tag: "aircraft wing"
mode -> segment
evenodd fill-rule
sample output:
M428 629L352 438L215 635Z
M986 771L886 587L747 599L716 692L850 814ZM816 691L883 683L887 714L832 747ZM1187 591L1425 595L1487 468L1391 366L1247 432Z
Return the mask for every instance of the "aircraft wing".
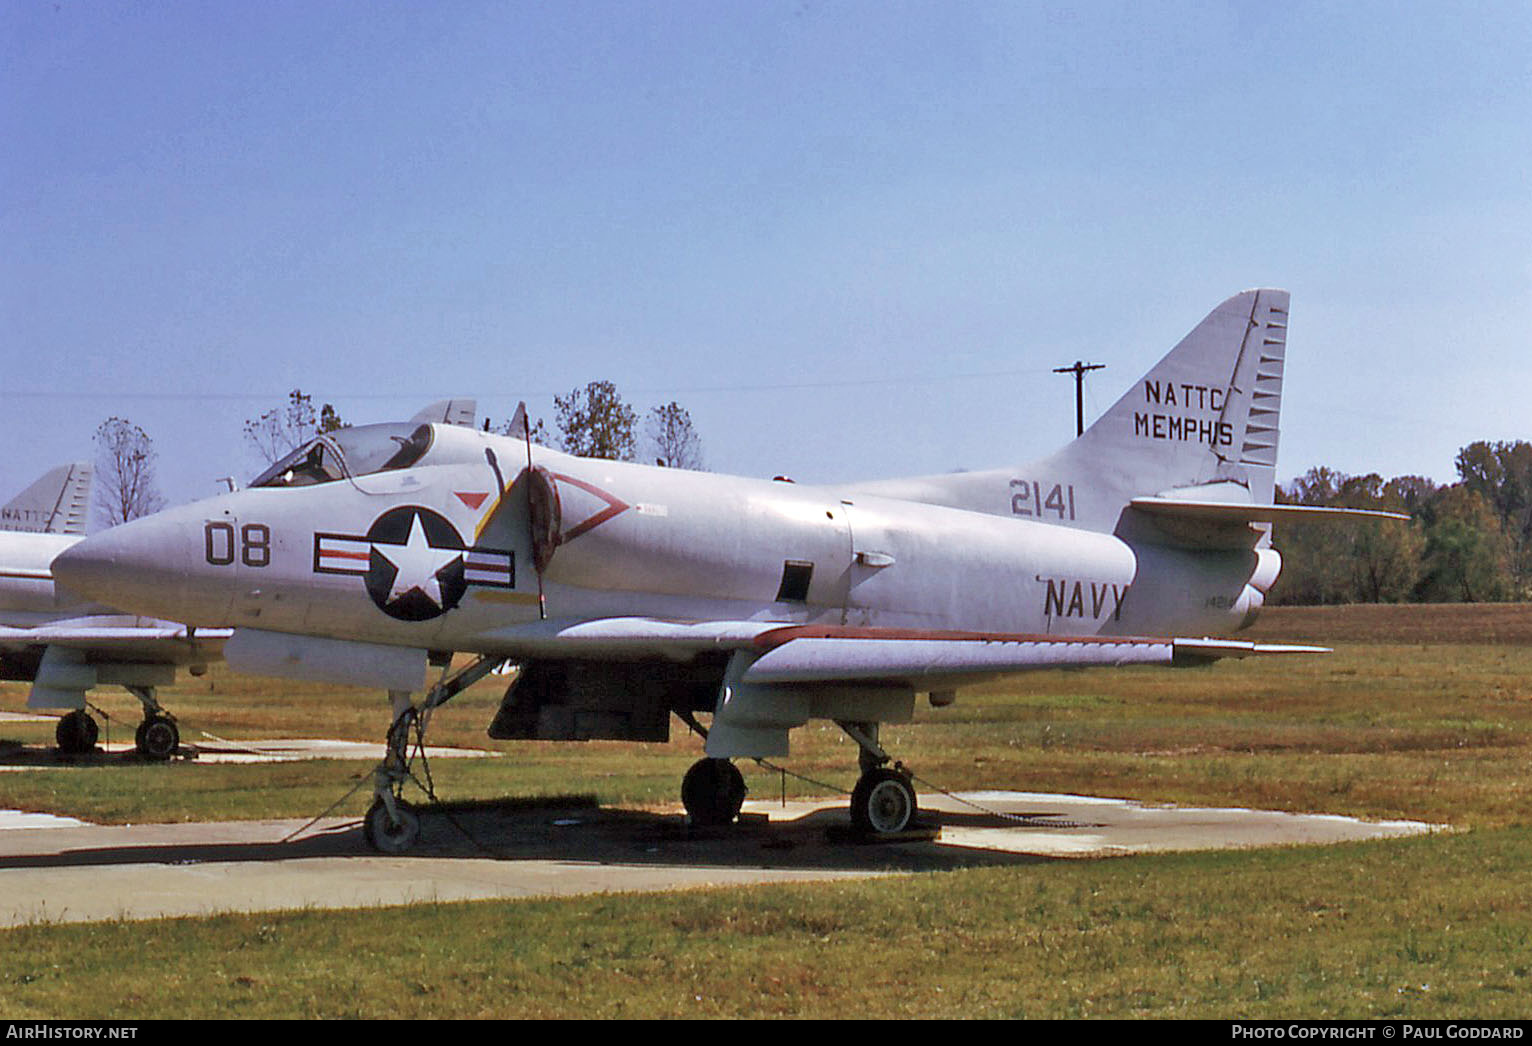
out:
M101 616L62 620L35 627L0 627L0 651L12 652L57 647L79 652L87 662L102 661L181 665L219 658L224 641L233 633L230 629L189 630L186 626L162 621L119 616Z
M944 689L1047 668L1144 664L1173 665L1200 664L1223 658L1329 652L1324 647L1275 645L1224 639L1038 635L826 626L801 626L751 621L690 623L641 618L616 618L573 623L543 622L500 634L511 656L588 658L659 655L682 661L708 651L742 651L756 656L741 679L761 684L810 684L818 682L901 681L919 690Z
M1289 653L1325 653L1324 648L1273 645L1222 639L1020 635L976 633L904 632L893 630L837 628L784 628L758 636L754 645L765 650L743 676L746 681L765 683L896 680L907 682L918 690L941 689L1034 670L1064 667L1203 664L1218 659Z

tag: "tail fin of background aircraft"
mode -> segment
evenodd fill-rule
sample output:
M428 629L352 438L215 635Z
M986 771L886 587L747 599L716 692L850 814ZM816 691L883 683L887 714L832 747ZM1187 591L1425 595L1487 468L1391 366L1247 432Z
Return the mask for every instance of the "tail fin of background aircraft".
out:
M90 501L93 470L90 462L79 462L60 466L46 473L0 509L0 530L83 535L86 531Z
M471 398L455 398L435 402L422 409L409 420L414 423L440 423L453 424L473 428L476 423L476 400Z
M1289 301L1286 291L1265 289L1242 292L1221 303L1060 456L1088 455L1132 476L1124 493L1130 497L1227 481L1247 489L1251 502L1270 503L1274 487Z

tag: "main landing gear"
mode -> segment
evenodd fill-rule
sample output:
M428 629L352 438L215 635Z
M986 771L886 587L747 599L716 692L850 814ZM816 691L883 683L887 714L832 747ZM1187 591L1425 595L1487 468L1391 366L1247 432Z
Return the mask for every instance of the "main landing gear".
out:
M152 687L128 686L127 689L143 704L144 718L135 732L135 748L143 758L154 761L165 761L170 759L179 748L180 740L179 729L174 718L157 701Z
M850 799L850 817L855 830L872 837L894 836L912 829L918 812L918 802L911 775L878 744L878 724L841 721L837 723L859 746L859 765L862 773ZM729 759L703 758L692 765L682 781L682 802L693 826L720 826L733 823L739 814L747 791L742 774ZM682 720L705 737L707 731L684 714Z
M737 767L728 759L703 758L692 765L683 779L681 792L683 805L693 825L705 827L720 826L733 823L739 814L747 791L743 776Z
M852 794L850 809L852 824L859 831L874 836L887 836L905 832L912 826L918 811L918 804L911 777L901 764L886 765L893 761L878 742L878 724L838 721L837 725L859 744L859 764L862 774Z
M70 712L61 717L56 725L55 738L57 747L60 752L67 755L78 755L87 753L95 749L99 736L99 726L86 710L79 709Z
M180 734L175 718L158 703L152 687L130 686L126 687L143 705L144 717L135 732L135 748L139 756L146 760L160 762L169 760L179 748ZM87 709L77 709L61 717L56 727L55 740L60 752L67 755L82 755L94 750L99 740L100 728Z

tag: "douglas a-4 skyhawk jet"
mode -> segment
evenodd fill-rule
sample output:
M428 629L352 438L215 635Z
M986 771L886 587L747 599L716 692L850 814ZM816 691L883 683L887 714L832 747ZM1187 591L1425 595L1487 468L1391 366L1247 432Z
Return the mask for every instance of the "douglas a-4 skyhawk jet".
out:
M60 552L83 539L90 507L93 469L87 461L52 469L0 509L0 680L31 681L26 707L38 710L64 710L54 734L60 752L77 755L95 749L100 728L89 712L87 693L95 687L118 683L142 703L143 717L135 732L135 749L142 758L168 760L180 747L180 728L174 715L157 701L156 688L173 683L177 667L200 676L219 656L228 628L194 629L178 622L134 615L89 600L55 584L49 565ZM353 438L371 446L402 429L406 435L424 421L474 425L474 400L444 400L427 406L408 422L344 429L333 438L346 447Z
M1269 541L1269 523L1351 513L1272 505L1288 312L1286 292L1255 289L1225 300L1083 435L1052 455L1014 468L835 486L813 486L579 458L530 443L521 410L509 436L432 423L382 436L374 448L318 437L248 488L136 521L73 545L52 564L61 583L112 606L204 627L233 627L224 655L237 670L381 687L390 693L395 717L365 828L375 847L400 851L415 841L420 820L403 798L411 724L507 660L519 669L488 731L493 738L667 740L672 714L705 736L704 756L684 777L681 798L695 823L732 822L746 791L734 758L785 756L790 730L812 719L834 720L859 746L861 776L850 803L853 823L874 834L904 831L918 808L910 776L879 743L879 724L910 721L919 692L942 707L965 685L1053 666L1197 663L1224 657L1317 650L1208 638L1249 623L1281 568ZM476 655L453 672L452 653Z

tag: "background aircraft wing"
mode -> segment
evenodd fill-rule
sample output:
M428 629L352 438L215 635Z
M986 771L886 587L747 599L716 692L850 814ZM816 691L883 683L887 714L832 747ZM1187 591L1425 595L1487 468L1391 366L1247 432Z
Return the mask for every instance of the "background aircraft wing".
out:
M35 627L0 627L0 651L13 652L58 647L82 653L87 661L129 662L180 665L219 659L223 644L233 632L229 629L203 629L191 631L185 625L121 616L98 616L58 621Z

